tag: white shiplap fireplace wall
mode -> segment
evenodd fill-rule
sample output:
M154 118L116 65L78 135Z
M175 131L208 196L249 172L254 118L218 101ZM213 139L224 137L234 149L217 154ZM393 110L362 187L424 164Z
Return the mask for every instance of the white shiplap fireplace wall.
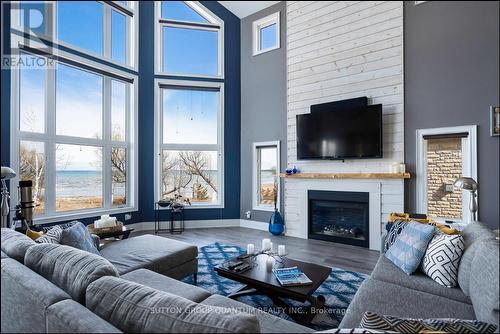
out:
M403 1L287 1L287 119L287 161L289 166L296 166L303 172L389 172L393 162L404 161L403 58ZM297 161L296 148L296 115L310 112L310 105L352 98L367 95L370 104L383 104L384 158L371 160L329 161ZM404 203L404 185L402 180L351 180L347 182L338 180L317 180L286 179L285 184L285 207L286 235L307 238L307 215L304 211L304 194L308 189L335 190L342 186L352 184L354 188L366 187L372 189L375 183L380 188L378 219L370 220L370 231L381 231L389 212L403 212ZM370 241L370 248L379 249L380 244Z

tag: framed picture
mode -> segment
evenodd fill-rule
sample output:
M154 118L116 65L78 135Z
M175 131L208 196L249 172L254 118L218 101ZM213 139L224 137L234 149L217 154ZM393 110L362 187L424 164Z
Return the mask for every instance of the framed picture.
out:
M500 136L500 106L491 106L490 109L490 135L493 136Z

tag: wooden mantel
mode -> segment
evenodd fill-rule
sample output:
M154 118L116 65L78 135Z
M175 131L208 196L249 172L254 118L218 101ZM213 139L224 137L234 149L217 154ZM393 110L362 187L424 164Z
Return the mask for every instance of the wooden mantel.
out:
M313 173L303 172L305 173L300 173L288 175L284 173L280 173L280 178L299 179L408 179L411 177L410 173L361 173L363 172L357 173Z

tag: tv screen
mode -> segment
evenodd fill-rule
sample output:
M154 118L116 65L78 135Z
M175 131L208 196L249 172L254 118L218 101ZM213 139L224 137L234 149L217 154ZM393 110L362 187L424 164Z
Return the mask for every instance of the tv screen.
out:
M297 141L297 157L299 160L322 159L340 160L353 159L382 158L382 104L347 109L326 111L321 111L309 114L297 115L296 121Z

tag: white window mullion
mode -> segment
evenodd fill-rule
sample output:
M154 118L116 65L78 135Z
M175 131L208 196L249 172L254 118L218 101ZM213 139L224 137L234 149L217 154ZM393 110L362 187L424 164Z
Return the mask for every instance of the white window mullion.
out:
M46 128L47 140L45 144L46 163L45 180L45 215L50 216L56 212L56 168L57 166L56 161L57 157L56 146L56 95L56 64L54 61L53 66L48 67L46 71L45 101L46 115Z
M112 197L111 199L112 189L111 156L112 145L110 144L111 138L111 90L111 79L108 77L104 77L103 94L103 127L105 144L102 149L103 150L102 159L103 194L103 207L108 208L112 206Z
M103 49L104 57L111 59L111 27L112 23L111 22L111 18L112 10L109 5L103 5L103 11L104 9L103 18Z

